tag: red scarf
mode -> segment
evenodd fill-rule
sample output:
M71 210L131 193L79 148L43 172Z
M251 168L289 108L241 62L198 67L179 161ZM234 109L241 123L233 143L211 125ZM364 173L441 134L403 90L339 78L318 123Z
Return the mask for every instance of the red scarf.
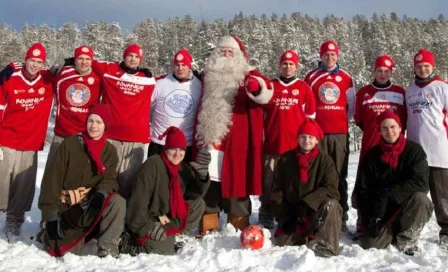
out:
M166 233L168 235L173 235L181 232L185 229L187 221L188 215L188 203L184 199L180 184L178 173L179 173L181 166L181 162L177 165L173 165L168 159L164 151L163 151L161 155L162 160L167 168L169 175L170 179L169 183L170 203L170 212L172 217L179 218L181 223L180 228L175 228L167 230Z
M393 168L396 168L398 164L398 159L401 153L402 153L406 146L406 140L403 135L400 135L400 136L396 143L395 144L391 144L387 143L381 136L380 142L380 146L383 152L383 153L380 157L383 162Z
M82 134L82 138L86 146L89 155L95 164L97 168L97 174L100 175L106 172L106 169L101 159L101 154L104 147L106 143L106 139L105 132L100 139L96 140L94 140L89 136L87 131L83 131Z
M296 154L299 165L299 169L300 169L299 173L299 177L300 181L301 182L305 184L308 182L308 176L309 162L314 159L319 155L319 149L316 145L311 151L306 154L303 154L300 149L300 147L299 146L296 150Z

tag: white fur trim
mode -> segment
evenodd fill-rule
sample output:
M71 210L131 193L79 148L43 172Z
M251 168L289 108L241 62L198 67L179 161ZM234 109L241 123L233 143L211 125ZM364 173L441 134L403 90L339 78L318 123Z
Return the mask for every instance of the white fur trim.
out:
M260 77L255 76L251 76L257 80L260 85L260 94L256 96L252 95L251 93L246 91L247 96L250 98L255 102L258 104L268 104L271 99L273 95L273 90L272 83L270 83L270 89L268 89L268 87L264 79Z
M217 47L228 47L233 48L239 50L240 50L239 46L237 42L233 37L229 36L223 36L218 42Z

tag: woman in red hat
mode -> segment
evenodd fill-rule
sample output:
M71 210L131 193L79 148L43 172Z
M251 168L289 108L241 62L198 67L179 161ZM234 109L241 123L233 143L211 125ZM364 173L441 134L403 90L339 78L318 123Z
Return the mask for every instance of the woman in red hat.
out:
M122 252L134 255L142 252L147 253L154 253L166 255L173 254L175 245L175 235L188 232L198 227L199 222L205 209L205 203L203 199L209 185L208 167L211 159L210 153L205 149L199 150L196 161L185 163L184 161L187 145L186 137L178 127L171 126L158 138L162 139L166 136L164 150L160 155L156 154L148 158L139 171L136 181L133 185L131 196L128 201L127 219L126 223L128 232L123 237Z
M338 183L339 179L334 162L328 154L322 153L317 145L319 141L323 139L324 135L318 124L311 118L302 123L299 129L298 146L282 155L275 169L275 176L271 197L273 212L279 227L275 230L276 244L280 246L306 244L312 239L316 240L314 251L317 256L327 257L338 255L339 251L339 238L341 227L341 221L342 209L339 203Z
M85 241L96 236L98 243L98 256L103 257L110 255L115 257L119 255L118 246L120 236L123 230L126 210L125 200L117 193L118 189L116 168L118 159L116 149L106 140L107 129L110 124L111 116L109 105L99 104L91 107L86 121L86 128L81 134L66 138L61 144L44 174L38 206L42 213L42 217L45 227L42 239L47 252L53 256L62 256L68 252L81 255Z

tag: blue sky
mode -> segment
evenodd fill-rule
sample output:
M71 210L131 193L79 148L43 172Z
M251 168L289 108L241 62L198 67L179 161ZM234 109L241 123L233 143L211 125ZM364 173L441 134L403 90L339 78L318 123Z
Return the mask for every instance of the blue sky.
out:
M81 26L86 20L102 20L119 22L122 28L131 29L139 22L149 17L159 20L163 20L177 16L182 17L189 14L196 19L212 20L219 18L230 19L240 11L249 15L253 14L258 15L265 13L269 15L276 13L280 15L284 13L288 15L292 12L298 12L321 18L328 14L333 14L337 16L351 19L355 14L360 14L370 18L374 12L388 14L395 11L400 17L404 14L422 19L433 17L443 14L448 20L448 0L277 0L223 0L219 1L211 0L111 0L0 0L0 22L4 22L19 30L24 22L39 24L44 23L58 26L64 22L74 22Z

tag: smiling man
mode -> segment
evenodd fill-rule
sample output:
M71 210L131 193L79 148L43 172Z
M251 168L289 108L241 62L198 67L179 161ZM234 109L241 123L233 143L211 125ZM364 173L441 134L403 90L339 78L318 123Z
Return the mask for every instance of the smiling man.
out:
M319 53L321 61L318 63L318 67L305 76L305 81L312 89L316 98L316 119L323 131L326 137L319 144L321 152L328 153L334 160L340 178L339 185L340 203L343 209L343 230L347 230L346 223L348 219L348 187L347 183L349 148L348 141L349 137L348 132L348 121L353 118L356 92L354 83L351 77L347 72L340 68L337 62L339 55L339 48L336 42L329 40L321 45Z
M445 205L448 201L448 194L445 192L448 187L448 128L447 121L448 99L448 83L440 78L435 72L435 61L433 53L425 49L420 49L414 57L414 66L415 82L407 89L406 96L407 113L408 113L407 131L408 139L416 142L420 144L428 155L429 173L429 181L431 196L434 205L437 221L441 229L439 233L439 244L442 249L448 250L448 210Z
M363 248L384 248L393 242L399 250L408 255L413 255L418 251L417 242L421 231L430 218L433 208L431 201L426 195L429 189L428 179L429 169L425 153L420 145L406 139L402 133L402 125L399 117L390 110L386 110L377 117L376 124L381 136L379 144L371 148L365 155L359 166L358 185L354 192L357 196L359 209L365 234L360 238Z
M1 85L0 100L0 211L7 212L4 230L10 243L19 238L25 212L30 210L34 197L37 169L37 151L42 150L44 146L49 116L53 100L53 90L51 79L46 73L40 73L44 66L46 59L46 51L42 43L34 43L27 51L25 58L25 64L20 70L13 72L11 77Z

